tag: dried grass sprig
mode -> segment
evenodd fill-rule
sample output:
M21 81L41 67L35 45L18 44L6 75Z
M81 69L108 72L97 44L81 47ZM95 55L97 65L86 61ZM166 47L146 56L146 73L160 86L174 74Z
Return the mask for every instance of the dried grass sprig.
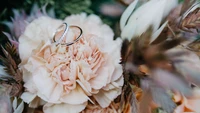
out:
M192 32L194 32L192 30L196 29L198 33L198 29L200 26L200 11L199 13L200 8L196 8L195 10L191 12L182 20L180 24L180 28L185 31Z
M5 77L1 77L0 79L0 83L5 86L9 86L12 87L10 94L12 96L19 96L21 93L23 88L22 85L23 87L22 78L22 74L18 67L19 63L21 62L18 54L17 48L13 45L9 43L6 43L5 47L1 46L1 47L3 54L4 55L0 55L0 59L5 67L5 69L4 69L6 73L9 73L7 74L11 76Z
M179 91L185 94L186 95L190 95L190 87L188 86L188 82L176 71L168 55L166 55L166 51L170 50L177 47L178 46L184 41L182 38L175 38L170 40L166 40L166 35L161 34L163 40L160 40L155 43L150 42L152 31L150 27L145 33L138 37L133 38L129 43L127 41L123 43L122 47L122 55L124 60L125 71L128 71L130 77L126 77L127 76L126 74L125 78L129 78L127 82L134 85L139 84L136 81L138 78L140 82L138 87L141 87L143 91L143 95L141 99L140 107L139 111L141 112L139 113L148 113L150 109L151 101L155 101L158 106L163 108L166 111L171 112L173 111L175 107L175 103L171 100L170 96L166 93L166 89L168 89L174 91ZM181 54L173 55L169 54L172 56L170 57L176 57ZM141 70L141 67L145 67L148 69ZM144 72L144 70L148 70L148 72ZM167 81L163 83L162 82L163 80ZM140 83L143 81L144 84ZM161 75L165 75L163 76L161 78ZM127 50L123 50L124 49L129 49ZM128 57L126 58L123 57ZM160 96L157 95L159 94Z

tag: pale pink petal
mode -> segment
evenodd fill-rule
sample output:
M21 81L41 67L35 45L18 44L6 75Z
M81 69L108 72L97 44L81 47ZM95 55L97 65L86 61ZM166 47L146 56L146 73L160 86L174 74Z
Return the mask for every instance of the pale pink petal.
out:
M59 99L62 101L62 102L75 105L77 104L81 104L87 102L87 101L89 98L83 91L80 87L80 86L77 85L77 87L69 93L65 95L64 94L62 98Z
M30 39L26 38L19 38L19 47L18 45L19 49L18 47L19 51L20 59L22 59L22 62L24 62L28 60L28 59L31 55L32 50L36 48L36 46L32 46L32 45L36 45L39 43L32 42ZM27 37L25 36L21 35L24 37Z
M103 67L99 70L98 70L97 74L99 74L97 76L89 81L91 85L91 87L95 89L99 89L105 86L106 86L107 80L110 75L109 70L109 68Z
M25 102L29 104L36 98L37 98L37 95L32 93L26 92L25 92L21 95L21 99ZM34 107L38 107L39 105L40 104L36 105L34 103ZM33 106L32 105L32 107L33 107Z
M35 84L32 78L28 80L27 81L24 85L24 86L27 90L28 91L31 93L36 93L37 91L36 85Z
M77 80L77 82L87 95L87 96L91 96L91 88L90 84L86 81L83 81Z
M44 62L39 59L31 58L30 57L27 63L27 64L24 65L24 67L27 71L32 72L33 72L40 66L44 64Z
M48 75L50 75L45 68L41 67L39 67L35 72L33 76L33 79L38 91L38 96L44 100L46 101L53 102L58 102L61 94L62 94L63 90L62 86L61 86L57 83L54 82L53 78Z
M114 71L110 82L113 82L117 80L121 77L123 72L122 68L123 67L119 64L115 66L115 70Z
M23 34L20 36L19 41L19 49L20 59L21 57L22 61L26 61L31 55L32 50L37 48L37 45L41 43L42 40L44 40L46 41L52 38L54 34L54 33L58 27L59 26L62 24L62 21L53 19L48 17L41 17L37 19L36 19L28 25L27 26ZM52 24L49 24L50 23Z
M107 91L113 89L122 87L124 83L124 78L121 76L119 79L113 82L112 82L105 87L102 87L104 88L102 89Z
M107 91L99 90L101 91L97 94L93 95L96 100L100 105L100 106L104 108L108 106L109 106L109 105L111 102L112 101L120 94L121 94L121 91L119 90L114 89L112 90Z

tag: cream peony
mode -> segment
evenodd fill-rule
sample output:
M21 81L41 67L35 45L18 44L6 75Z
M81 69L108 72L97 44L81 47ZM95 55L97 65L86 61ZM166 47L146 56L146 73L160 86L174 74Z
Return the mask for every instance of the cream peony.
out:
M19 39L19 51L22 62L20 66L23 72L23 79L25 83L24 86L26 90L20 97L32 107L36 107L39 105L44 105L43 110L46 113L76 113L82 111L86 106L88 101L91 101L89 97L93 97L99 104L103 108L108 107L113 100L121 93L121 88L123 84L122 67L119 63L120 61L120 51L121 39L112 40L114 35L110 27L102 23L99 17L94 15L87 16L86 14L82 13L83 14L69 16L64 21L71 25L77 25L83 29L83 36L78 42L68 47L60 45L56 46L51 44L50 39L52 39L53 35L57 28L61 25L63 21L54 19L47 17L41 17L35 20L27 26L25 32ZM68 41L76 38L79 34L79 32L75 32L70 29L67 36Z

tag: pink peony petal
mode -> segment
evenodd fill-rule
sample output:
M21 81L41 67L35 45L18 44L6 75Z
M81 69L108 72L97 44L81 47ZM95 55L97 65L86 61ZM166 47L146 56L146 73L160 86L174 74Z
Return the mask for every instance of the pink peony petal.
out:
M109 69L110 68L102 67L103 68L99 69L97 73L98 75L94 78L90 80L89 81L92 87L92 88L96 89L100 89L105 86L106 86L108 77L110 76Z
M48 75L50 75L44 67L40 67L36 70L35 71L33 75L33 80L37 88L38 92L38 96L44 100L50 102L59 102L59 99L63 91L63 87L57 83L55 83L51 77Z
M65 103L76 105L77 104L81 104L87 102L87 101L89 98L83 91L80 86L76 85L78 86L68 94L62 96L62 98L60 100Z
M100 106L104 108L107 107L108 107L112 100L114 100L117 96L121 94L121 91L114 89L113 90L105 91L101 90L98 94L93 95L95 99L96 99Z

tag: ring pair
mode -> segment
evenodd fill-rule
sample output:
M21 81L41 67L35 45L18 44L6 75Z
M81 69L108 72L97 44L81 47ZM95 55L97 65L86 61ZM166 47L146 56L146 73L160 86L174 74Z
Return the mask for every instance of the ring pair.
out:
M70 26L66 23L64 23L60 26L59 27L56 31L53 37L53 42L51 43L58 45L59 44L69 46L73 44L79 40L83 33L82 29L78 26L73 26L75 25ZM62 43L62 42L64 39L64 38L67 34L69 30L69 28L74 28L74 27L79 29L80 30L80 34L79 35L74 41L66 43ZM60 34L61 32L61 36L56 42L56 36Z

